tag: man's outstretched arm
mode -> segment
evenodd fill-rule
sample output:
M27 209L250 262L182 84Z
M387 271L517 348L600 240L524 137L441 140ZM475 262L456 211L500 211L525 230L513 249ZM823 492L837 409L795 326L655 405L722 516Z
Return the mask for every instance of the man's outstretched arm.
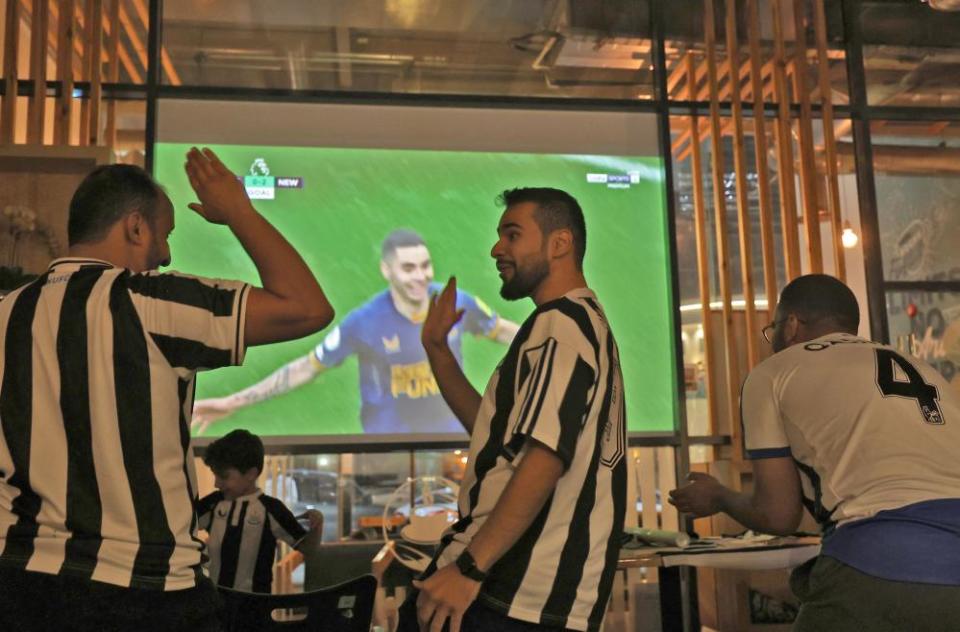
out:
M223 397L198 400L194 403L192 426L197 432L203 432L211 424L231 414L237 410L258 402L266 400L298 388L316 378L325 368L315 358L314 351L295 359L281 367L259 382L235 393Z
M463 316L463 310L456 309L456 279L452 276L441 293L432 299L429 310L421 331L421 340L442 396L450 408L466 429L471 434L481 401L481 395L470 383L449 346L448 337L450 332Z

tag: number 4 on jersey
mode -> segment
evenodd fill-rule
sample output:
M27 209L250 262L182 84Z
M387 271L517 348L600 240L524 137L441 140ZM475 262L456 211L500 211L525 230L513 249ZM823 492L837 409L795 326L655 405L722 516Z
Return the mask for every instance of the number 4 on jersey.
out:
M944 419L938 402L939 394L937 387L925 382L917 369L901 355L889 349L876 349L877 369L877 385L884 396L895 396L913 399L917 401L920 411L926 423L937 425L944 425ZM897 380L895 374L895 365L900 368L908 381Z

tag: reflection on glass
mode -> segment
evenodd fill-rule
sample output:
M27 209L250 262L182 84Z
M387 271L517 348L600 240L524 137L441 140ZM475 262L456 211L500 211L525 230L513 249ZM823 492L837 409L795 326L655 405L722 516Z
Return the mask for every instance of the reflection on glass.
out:
M297 516L311 509L319 510L324 516L323 542L348 540L380 540L385 531L390 538L398 536L401 529L408 524L413 513L430 514L432 507L448 513L455 519L458 487L467 463L467 449L445 451L399 452L363 454L275 456L270 459L289 459L287 469L277 468L275 481L273 468L267 468L263 485L264 492L281 500Z
M290 0L271 2L213 0L201 3L184 0L164 1L163 44L178 78L186 85L414 93L573 97L627 99L652 97L648 3L631 1L558 3L553 0L526 0L522 2L479 2L471 0L357 0L320 3Z
M928 363L937 369L949 383L960 389L960 293L922 292L887 292L887 307L891 342L900 349Z
M336 541L339 537L338 527L340 515L338 500L339 486L339 457L335 455L298 455L291 458L287 471L267 469L263 487L264 493L279 499L298 517L312 508L319 511L324 515L323 541Z
M342 486L344 493L344 512L350 515L343 520L344 528L344 536L357 540L371 540L380 538L383 526L383 508L395 490L404 483L410 475L411 462L409 452L394 452L392 453L358 454L350 455L346 462L352 465L352 472L345 468Z
M679 100L704 101L710 99L706 73L706 55L703 0L669 0L662 3L666 34L665 47L670 97ZM777 31L774 27L774 3L770 0L757 0L755 18L743 3L738 3L736 28L740 63L744 65L744 74L751 63L750 26L754 18L759 26L756 41L764 101L775 102L773 69L776 51ZM841 5L837 2L825 2L824 7L826 46L826 77L832 102L836 104L847 103L848 99ZM806 45L809 97L815 103L820 103L819 76L819 55L813 2L802 2L804 8L802 40ZM714 0L716 56L720 100L729 101L729 92L726 44L726 1ZM780 1L779 5L780 27L785 62L792 66L787 72L792 73L796 42L793 3ZM681 76L686 74L685 59L691 55L696 72L696 86L694 90ZM753 100L752 83L743 75L742 98L749 103ZM799 94L788 88L786 97L792 102L800 102ZM787 82L792 81L792 74L786 74Z
M960 105L960 92L954 77L960 63L957 46L960 29L960 14L935 10L921 2L863 2L860 15L864 41L864 66L868 100L871 105L954 106Z
M960 177L949 175L936 176L922 175L899 175L878 172L875 177L884 271L884 278L889 281L914 280L946 280L960 277L960 219L957 209L960 204Z

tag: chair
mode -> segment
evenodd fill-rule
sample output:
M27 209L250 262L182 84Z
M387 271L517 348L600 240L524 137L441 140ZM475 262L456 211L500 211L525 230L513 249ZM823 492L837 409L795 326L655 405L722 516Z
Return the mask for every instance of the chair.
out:
M378 582L372 575L366 575L325 589L293 594L277 594L251 593L224 588L218 588L224 607L223 632L369 632ZM278 609L306 610L305 616L296 616L295 620L276 620L271 614Z

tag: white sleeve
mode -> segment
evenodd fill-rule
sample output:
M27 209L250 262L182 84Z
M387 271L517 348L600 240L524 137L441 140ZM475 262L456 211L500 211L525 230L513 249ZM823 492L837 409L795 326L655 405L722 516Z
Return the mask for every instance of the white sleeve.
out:
M740 411L746 457L753 459L791 456L791 451L784 427L779 405L779 398L773 377L768 371L754 369L748 376L741 390Z

